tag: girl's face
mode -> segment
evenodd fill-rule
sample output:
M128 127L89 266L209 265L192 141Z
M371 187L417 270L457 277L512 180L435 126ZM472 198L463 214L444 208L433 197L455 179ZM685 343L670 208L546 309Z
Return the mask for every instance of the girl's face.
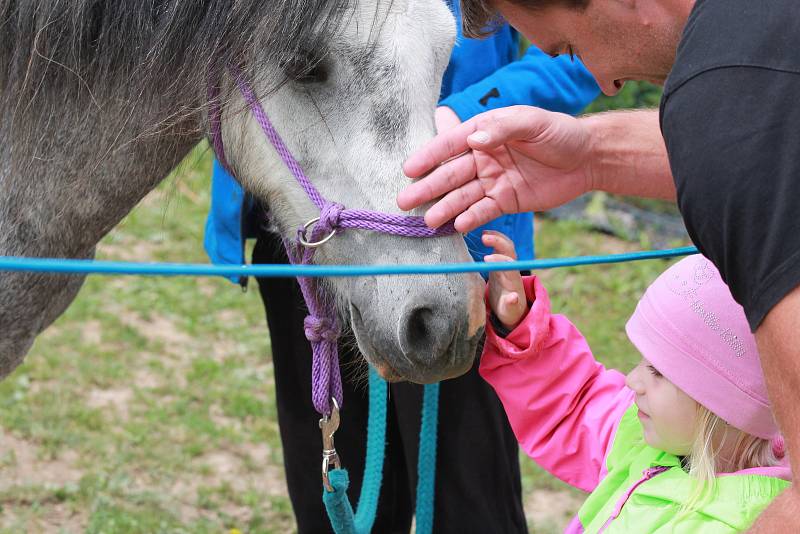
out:
M660 374L645 358L627 375L626 383L635 393L635 402L639 410L638 415L642 425L646 442L653 447L678 456L688 455L695 436L698 412L698 403Z

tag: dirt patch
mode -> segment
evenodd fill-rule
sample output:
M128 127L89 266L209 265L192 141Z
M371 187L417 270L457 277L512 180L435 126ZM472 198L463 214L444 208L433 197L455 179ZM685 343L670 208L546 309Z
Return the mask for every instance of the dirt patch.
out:
M143 389L154 389L159 387L163 384L160 376L152 370L144 369L140 369L135 372L133 384L138 388Z
M99 345L102 341L102 327L99 320L87 320L81 326L81 337L83 342L87 344Z
M567 526L582 504L585 498L567 491L536 489L529 494L523 503L527 520L531 525L551 528L556 527L560 533Z
M244 350L241 344L232 339L221 339L219 340L215 340L211 345L211 349L207 354L215 361L221 363L233 355L240 355Z
M271 463L271 457L272 451L268 445L260 443L250 443L240 445L234 450L215 451L198 458L194 463L208 469L209 475L202 478L207 485L216 486L227 484L238 492L251 489L270 496L288 495L284 472L280 468Z
M64 504L58 504L50 506L45 514L41 519L42 529L43 532L53 532L57 529L60 532L78 533L83 532L88 521L88 513L84 510L80 510Z
M288 495L288 491L283 470L271 462L272 452L267 444L247 443L232 449L211 452L192 461L193 470L197 475L183 476L167 491L177 501L181 519L186 522L209 516L200 500L199 493L201 489L228 488L239 494L251 491L268 497ZM253 513L253 507L235 502L225 498L215 499L212 495L211 500L218 503L213 507L217 512L234 519L237 524L245 524L250 520Z
M238 418L229 417L225 415L222 407L217 404L214 404L209 407L209 418L218 428L237 433L243 431L243 423L242 419Z
M146 241L130 238L126 238L125 234L116 234L115 242L111 243L107 242L99 244L97 248L97 258L106 260L140 262L155 261L156 257L156 252L163 249L163 245L157 243L155 244Z
M135 312L127 311L119 313L118 317L122 323L137 330L141 336L147 339L163 343L167 352L177 355L181 355L186 353L188 347L193 347L196 343L194 339L175 324L170 318L160 315L154 315L148 319L145 319Z
M121 418L127 420L128 416L130 403L133 398L133 391L128 388L113 388L111 389L96 389L90 390L87 396L86 401L87 406L98 409L106 409L114 411L116 416Z
M84 532L88 519L87 511L75 509L65 504L59 503L46 506L44 514L39 517L33 518L24 516L26 507L18 507L6 506L0 516L0 528L9 529L20 528L20 524L24 524L24 531L30 533L50 533L54 532L74 534Z
M222 324L243 325L245 321L245 317L243 312L239 309L223 309L215 314L216 321Z
M196 287L198 292L204 296L211 298L217 296L219 289L218 281L214 280L213 281L206 278L196 278Z
M44 458L38 446L30 442L18 438L4 431L0 431L0 491L6 491L16 486L48 486L59 487L79 481L82 475L82 471L75 467L78 459L78 454L70 450L61 450L57 458Z

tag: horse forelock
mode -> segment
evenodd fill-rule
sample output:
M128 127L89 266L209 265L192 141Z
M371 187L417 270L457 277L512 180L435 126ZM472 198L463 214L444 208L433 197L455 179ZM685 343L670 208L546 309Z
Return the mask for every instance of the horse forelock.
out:
M279 64L290 60L300 52L314 60L324 55L327 39L336 29L352 0L192 0L26 0L0 0L0 92L21 100L39 93L43 85L60 84L74 85L87 92L117 91L124 87L128 96L155 91L163 98L186 93L187 88L203 91L210 69L235 62L258 48L259 58ZM258 78L258 66L251 66L249 76Z

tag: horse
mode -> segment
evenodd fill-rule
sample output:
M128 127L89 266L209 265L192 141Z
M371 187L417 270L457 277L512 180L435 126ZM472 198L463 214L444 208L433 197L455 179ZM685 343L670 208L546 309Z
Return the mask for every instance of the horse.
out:
M286 143L322 196L348 206L398 214L394 199L406 180L400 169L405 155L434 135L433 112L456 31L452 16L442 0L208 0L188 2L180 0L70 0L0 0L0 255L93 259L96 244L198 144L209 136L209 87L219 91L222 108L222 134L228 163L243 187L270 208L270 228L290 240L298 228L319 214L262 135L236 87L229 66L240 70ZM366 358L385 379L429 383L462 374L471 366L484 321L482 280L475 274L325 279L323 285ZM83 284L82 276L2 272L0 282L0 377L4 377L23 361L36 336L65 311ZM460 235L423 239L393 236L349 229L316 250L316 264L419 263L470 261Z

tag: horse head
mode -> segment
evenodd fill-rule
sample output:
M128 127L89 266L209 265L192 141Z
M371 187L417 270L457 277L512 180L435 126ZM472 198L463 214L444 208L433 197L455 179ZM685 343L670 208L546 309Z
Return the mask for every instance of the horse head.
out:
M399 171L404 155L434 134L432 115L455 32L453 19L441 0L238 0L74 2L0 0L0 24L4 31L0 57L0 255L93 258L96 244L207 135L208 88L221 84L224 136L230 163L244 186L269 206L276 231L291 239L297 227L320 214L284 167L248 113L225 67L239 65L288 145L324 197L350 207L395 212L394 198L407 179ZM475 275L327 280L326 284L352 328L365 355L386 376L428 382L457 374L469 366L483 321L480 280ZM66 309L81 287L83 277L38 273L0 273L0 379L21 363L37 335ZM469 259L460 237L416 240L348 229L317 250L317 263L379 263L463 261Z
M349 208L399 214L394 200L407 181L400 168L406 154L434 135L433 112L440 94L440 83L455 37L454 19L442 1L397 0L391 3L361 2L344 18L341 28L324 43L312 42L279 64L264 64L252 83L264 110L307 176L324 198ZM478 275L433 275L326 279L323 287L336 298L342 319L351 327L362 353L383 377L425 383L460 375L471 366L483 325L483 282ZM236 88L233 76L221 77L226 104L221 122L227 162L242 185L268 206L271 228L292 242L299 227L321 215L266 138ZM423 239L397 236L359 229L342 230L315 251L314 262L321 264L378 264L462 262L470 259L461 235ZM260 63L257 50L244 60L249 66Z

